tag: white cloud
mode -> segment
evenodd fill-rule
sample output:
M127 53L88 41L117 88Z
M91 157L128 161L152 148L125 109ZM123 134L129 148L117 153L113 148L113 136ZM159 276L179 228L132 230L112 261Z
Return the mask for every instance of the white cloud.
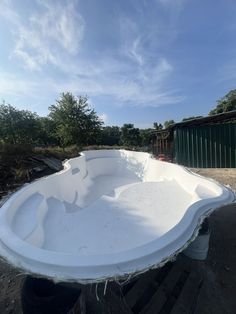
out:
M171 104L179 102L183 100L183 97L178 95L178 91L169 89L165 87L165 82L171 74L173 70L173 66L164 58L162 58L157 60L156 64L151 67L145 66L137 69L137 67L131 68L126 67L122 64L116 61L106 59L105 62L101 61L96 63L97 66L87 65L87 69L89 68L94 69L86 72L86 66L82 71L82 75L68 79L62 83L54 82L52 88L58 92L67 91L78 94L87 94L92 97L97 96L110 96L117 105L127 105L149 107L147 106L158 107L167 104ZM131 72L131 74L126 74Z
M140 38L139 37L135 39L132 44L131 48L129 49L129 53L132 58L134 58L139 65L143 65L143 58L141 54L138 50L140 42Z
M127 58L127 68L123 70L119 76L110 76L108 94L109 92L116 98L118 103L125 104L129 104L135 106L151 106L156 107L168 104L176 103L182 101L183 97L178 95L176 91L166 88L166 83L174 69L173 67L167 59L159 54L157 48L162 38L157 34L156 29L146 28L137 18L135 21L127 17L123 16L119 18L119 22L121 37L121 53L124 59ZM154 43L154 50L147 49L147 40ZM155 24L159 28L160 24L156 23ZM125 74L129 72L129 76ZM105 90L102 86L101 90ZM132 60L132 65L130 62Z
M127 56L136 63L141 66L143 65L144 59L143 61L142 50L142 46L140 32L137 23L126 17L121 17L119 20L119 24L122 41L121 44L121 51L124 56Z
M84 32L84 21L82 17L75 8L76 2L72 1L67 1L60 3L45 1L38 1L38 3L41 7L40 13L32 14L28 20L23 20L14 10L10 2L4 1L0 6L0 14L8 20L11 24L15 40L15 47L12 55L23 61L24 65L31 70L41 70L43 65L50 64L57 65L64 61L62 59L63 54L75 55L79 51ZM57 51L60 50L60 55Z
M14 30L15 46L11 56L20 59L25 67L33 71L43 71L48 64L53 64L64 73L59 77L50 77L50 71L45 75L45 79L38 78L38 72L31 80L21 79L15 75L0 77L0 92L20 94L27 93L33 97L41 97L40 93L43 89L45 95L49 94L57 97L58 93L69 91L77 95L87 95L91 97L102 96L108 96L112 99L111 103L123 106L127 105L149 107L147 106L157 107L167 104L179 103L183 98L178 91L169 88L167 83L175 69L171 63L166 57L156 53L156 46L154 52L148 53L145 45L146 33L142 31L142 25L127 18L118 18L119 30L121 34L120 50L113 53L107 53L96 55L96 59L90 56L89 51L86 57L78 57L83 38L85 23L82 17L75 8L77 1L69 1L55 2L44 0L37 0L40 10L36 13L31 15L26 21L15 12L10 1L4 0L4 5L0 4L0 14L6 18ZM150 32L149 40L153 42L160 40ZM106 114L102 118L107 119Z
M9 73L5 73L1 71L0 82L0 93L1 95L10 96L26 96L30 94L34 94L37 90L39 86L38 83L34 82L31 80L27 79L23 79L14 75Z
M17 24L19 20L19 16L12 8L12 2L8 0L1 0L0 5L0 15L9 21L13 24Z
M105 123L106 123L108 119L108 115L105 113L103 113L99 115L100 120L104 122Z
M76 54L79 50L81 41L83 39L84 27L84 20L75 7L76 2L72 1L65 1L60 4L59 2L55 3L47 1L37 1L44 6L45 10L44 14L36 14L31 16L30 20L31 24L37 33L44 39L54 40L63 48L68 52L72 54Z

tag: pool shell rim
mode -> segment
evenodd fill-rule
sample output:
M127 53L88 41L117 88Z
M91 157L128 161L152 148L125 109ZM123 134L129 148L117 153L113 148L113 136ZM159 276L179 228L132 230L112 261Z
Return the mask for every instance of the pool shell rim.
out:
M64 164L64 169L59 172L49 176L41 178L23 187L11 195L9 199L4 202L1 209L1 217L0 221L1 235L1 242L0 253L6 253L1 255L11 264L16 267L26 269L30 272L40 275L40 272L36 271L37 265L42 263L45 266L52 267L71 268L72 270L75 268L87 269L99 267L103 269L107 267L113 267L113 271L110 270L105 277L108 278L118 278L128 274L140 272L153 267L162 265L163 262L170 259L179 252L183 250L189 243L193 241L197 234L201 224L205 217L209 216L211 212L227 204L235 201L235 196L232 190L227 187L220 184L214 180L206 178L228 193L228 197L226 200L223 194L214 198L210 203L209 200L201 200L192 204L185 213L179 224L164 235L166 237L167 233L173 236L175 232L172 230L185 224L186 217L192 216L192 221L194 221L194 229L190 224L185 228L186 239L177 245L175 250L170 250L170 254L165 257L158 260L156 253L170 245L176 244L176 241L169 242L158 251L151 246L157 243L161 238L135 248L123 252L110 254L114 259L113 263L104 264L104 254L100 255L90 255L89 258L98 262L97 264L92 263L89 266L85 255L85 262L83 256L66 253L46 251L43 249L37 248L25 242L15 235L6 223L6 216L2 214L10 207L12 202L16 199L18 195L28 189L34 184L40 181L47 180L53 176L57 176L71 169L70 161L73 159L69 159ZM94 278L87 278L88 276L76 278L68 274L67 279L64 275L55 276L49 272L46 276L51 277L55 280L85 282L96 282L104 280L104 276L98 275ZM135 262L141 259L149 260L150 257L150 262L146 268L134 266ZM23 265L15 263L14 256L20 255L24 259L28 259L27 263ZM195 176L206 179L199 175L182 166L178 166L183 170ZM117 268L117 264L125 265L127 270L125 273ZM195 207L199 207L201 204L201 214L198 210L193 213ZM35 262L36 267L30 267L29 261ZM32 255L32 251L38 253L40 252L40 258L37 253L33 259ZM63 256L63 262L59 263L58 256ZM70 256L74 256L73 261L67 261ZM131 254L140 253L140 248L143 253L135 256ZM26 250L26 254L22 254L22 247ZM127 252L132 256L127 260ZM55 259L51 260L52 254ZM219 205L219 201L223 202ZM80 260L78 264L78 256ZM156 263L152 262L156 259ZM126 264L130 264L128 268ZM42 276L46 275L42 272Z

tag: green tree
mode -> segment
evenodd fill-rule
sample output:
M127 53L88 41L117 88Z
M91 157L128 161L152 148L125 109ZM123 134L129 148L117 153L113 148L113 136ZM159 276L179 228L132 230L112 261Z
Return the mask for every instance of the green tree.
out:
M150 145L152 136L153 129L147 128L149 129L140 129L140 136L141 140L140 142L141 146L146 146Z
M96 140L101 128L102 122L99 118L94 110L89 107L88 102L88 98L83 96L75 97L72 93L66 92L68 93L62 93L60 98L56 102L56 104L49 107L50 112L49 116L54 122L56 126L55 133L61 144L63 146L74 144L80 145L95 144Z
M231 111L236 110L236 89L235 89L233 90L232 90L224 96L224 97L217 101L217 105L215 109L211 110L209 113L209 115L213 115L217 114Z
M171 120L168 120L164 122L164 127L165 129L169 127L170 125L175 124L175 122L172 118Z
M0 139L4 142L11 144L20 144L25 143L32 144L37 142L40 127L39 123L39 119L38 115L27 110L19 110L9 104L7 106L4 102L0 107Z
M49 145L59 145L59 141L58 140L55 132L56 126L55 122L50 118L48 117L39 117L39 144L42 145L48 146Z
M153 128L156 130L162 130L163 129L163 125L159 123L159 124L156 122L153 123Z
M117 126L105 126L107 127L103 127L101 131L101 135L100 144L105 145L118 145L120 144L121 132L119 127Z
M121 128L121 141L123 145L128 146L139 146L141 138L140 137L140 133L138 128L134 128L134 125L132 124L124 124Z

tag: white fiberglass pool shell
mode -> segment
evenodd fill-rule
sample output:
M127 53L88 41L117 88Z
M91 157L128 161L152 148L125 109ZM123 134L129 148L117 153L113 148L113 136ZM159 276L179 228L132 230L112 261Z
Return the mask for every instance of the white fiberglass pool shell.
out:
M194 233L205 216L214 209L234 200L234 193L229 189L203 177L197 176L180 166L156 160L148 153L134 152L123 150L99 150L83 152L80 157L69 160L64 164L64 170L60 172L34 182L21 189L10 197L0 210L0 255L6 259L15 266L31 272L58 280L86 283L115 278L144 271L152 267L161 265L183 248L194 237Z

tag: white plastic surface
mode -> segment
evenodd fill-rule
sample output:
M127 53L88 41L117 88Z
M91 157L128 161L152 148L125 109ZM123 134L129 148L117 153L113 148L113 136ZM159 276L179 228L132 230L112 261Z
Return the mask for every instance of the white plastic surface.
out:
M206 259L208 254L209 244L210 234L208 233L206 234L202 234L197 236L193 242L183 251L184 254L192 259L199 260L204 260Z
M75 281L84 283L114 278L143 271L154 265L158 265L184 247L192 236L202 217L215 208L233 201L235 196L232 191L212 181L193 174L182 167L153 159L150 154L120 150L84 151L80 157L69 160L65 163L63 171L37 181L23 188L13 195L3 206L0 211L0 254L15 266L40 275L51 277L56 280Z

